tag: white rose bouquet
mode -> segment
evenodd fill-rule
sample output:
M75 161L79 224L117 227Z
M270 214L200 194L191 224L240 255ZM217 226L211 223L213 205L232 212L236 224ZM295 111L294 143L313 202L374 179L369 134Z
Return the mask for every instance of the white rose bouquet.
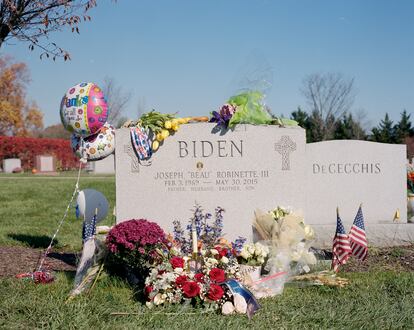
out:
M258 243L252 243L244 244L239 254L237 259L240 264L245 264L251 266L260 266L264 264L267 257L269 253L269 248L261 243L257 242Z
M305 224L303 217L291 211L290 209L282 207L278 207L273 210L266 213L257 211L253 224L260 238L261 239L269 242L271 249L267 264L265 268L271 273L277 271L288 271L292 274L302 273L310 271L310 265L316 264L316 259L313 253L309 251L310 245L315 235L311 226Z

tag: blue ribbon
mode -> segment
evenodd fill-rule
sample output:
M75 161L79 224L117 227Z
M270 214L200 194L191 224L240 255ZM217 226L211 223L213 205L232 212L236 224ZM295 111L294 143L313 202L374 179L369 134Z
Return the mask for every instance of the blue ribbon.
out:
M251 317L257 310L261 308L261 307L257 300L254 296L249 290L236 280L234 279L229 279L224 282L220 284L223 285L227 287L233 295L236 293L241 295L245 300L247 304L247 315L248 315L250 319Z

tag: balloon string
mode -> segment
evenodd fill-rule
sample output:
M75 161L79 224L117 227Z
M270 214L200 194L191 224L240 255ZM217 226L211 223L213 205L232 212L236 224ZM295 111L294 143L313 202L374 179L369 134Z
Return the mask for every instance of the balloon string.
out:
M68 204L65 212L61 220L60 221L56 231L55 232L51 240L49 245L46 250L41 260L38 268L37 271L42 271L42 268L45 260L52 247L54 241L63 223L67 216L68 212L76 194L77 193L79 192L79 183L82 165L82 161L80 159L77 179L73 193L69 203Z

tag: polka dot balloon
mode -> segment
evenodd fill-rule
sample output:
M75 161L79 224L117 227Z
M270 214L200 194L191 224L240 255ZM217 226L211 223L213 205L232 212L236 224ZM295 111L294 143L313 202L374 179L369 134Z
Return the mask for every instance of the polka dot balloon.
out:
M102 91L95 83L81 83L69 89L62 99L60 109L60 114L62 123L66 130L84 137L97 133L100 128L106 123L109 113L105 99Z
M72 133L71 142L72 149L76 156L80 158L85 155L88 161L94 161L102 159L108 156L114 152L115 148L115 128L107 123L95 134L84 138Z

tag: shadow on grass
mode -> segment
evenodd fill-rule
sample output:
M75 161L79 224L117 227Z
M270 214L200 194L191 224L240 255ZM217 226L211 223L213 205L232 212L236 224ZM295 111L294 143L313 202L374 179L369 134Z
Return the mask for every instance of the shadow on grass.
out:
M68 280L72 282L73 281L74 281L76 273L76 271L62 271L62 272L66 278Z
M46 248L50 245L51 237L44 235L39 235L17 234L8 234L7 236L12 239L23 243L28 246L32 248ZM53 247L54 246L58 245L58 241L56 238L53 243Z
M75 253L65 253L51 252L46 255L50 258L56 259L61 261L68 265L77 267L77 263L78 257Z

